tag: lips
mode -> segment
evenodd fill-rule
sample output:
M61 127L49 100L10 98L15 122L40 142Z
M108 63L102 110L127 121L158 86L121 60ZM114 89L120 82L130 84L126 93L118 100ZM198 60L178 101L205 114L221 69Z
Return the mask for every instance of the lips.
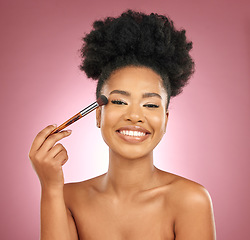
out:
M138 143L143 141L147 139L151 133L146 129L142 127L138 126L125 126L120 128L116 131L116 132L120 138L127 142L132 143Z

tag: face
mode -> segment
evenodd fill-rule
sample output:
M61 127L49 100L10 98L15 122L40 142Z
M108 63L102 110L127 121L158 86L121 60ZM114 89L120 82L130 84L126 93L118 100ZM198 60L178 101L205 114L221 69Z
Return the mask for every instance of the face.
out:
M152 153L153 150L157 145L165 133L168 117L168 112L166 111L167 101L167 94L163 86L161 77L151 69L144 67L136 67L131 66L119 69L113 72L110 77L104 85L101 93L107 97L109 101L108 104L97 109L96 113L97 121L97 125L100 126L103 138L110 150L126 158L131 159L144 157Z

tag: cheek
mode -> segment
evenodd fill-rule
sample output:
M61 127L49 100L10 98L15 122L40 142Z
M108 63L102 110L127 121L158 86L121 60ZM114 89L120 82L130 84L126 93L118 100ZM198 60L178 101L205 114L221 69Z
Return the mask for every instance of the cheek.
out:
M104 108L101 116L101 126L111 126L115 124L118 119L119 119L120 115L118 111L115 111L110 108Z
M156 131L164 132L165 124L165 116L162 114L157 114L159 115L154 115L150 117L149 122L150 122L152 126L155 130Z
M112 148L113 144L114 144L113 139L115 130L118 128L117 125L118 122L119 124L119 118L120 120L121 116L119 113L119 111L114 111L114 109L110 108L104 108L101 115L101 133L104 141L108 146Z

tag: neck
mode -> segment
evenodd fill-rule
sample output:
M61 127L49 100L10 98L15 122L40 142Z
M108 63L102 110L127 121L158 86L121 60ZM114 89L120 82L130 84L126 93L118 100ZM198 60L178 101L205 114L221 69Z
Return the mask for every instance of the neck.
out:
M157 168L153 164L153 154L152 152L148 155L138 159L128 159L121 157L123 156L118 155L110 150L109 156L109 168L104 181L104 187L106 191L119 197L130 196L139 192L150 188L155 185Z

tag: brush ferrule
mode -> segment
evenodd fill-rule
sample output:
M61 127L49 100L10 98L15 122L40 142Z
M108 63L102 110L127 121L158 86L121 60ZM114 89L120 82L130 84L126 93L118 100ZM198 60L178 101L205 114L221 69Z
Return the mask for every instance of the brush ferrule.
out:
M80 110L80 114L82 115L82 117L86 115L98 107L100 105L96 102L93 103L81 111Z

